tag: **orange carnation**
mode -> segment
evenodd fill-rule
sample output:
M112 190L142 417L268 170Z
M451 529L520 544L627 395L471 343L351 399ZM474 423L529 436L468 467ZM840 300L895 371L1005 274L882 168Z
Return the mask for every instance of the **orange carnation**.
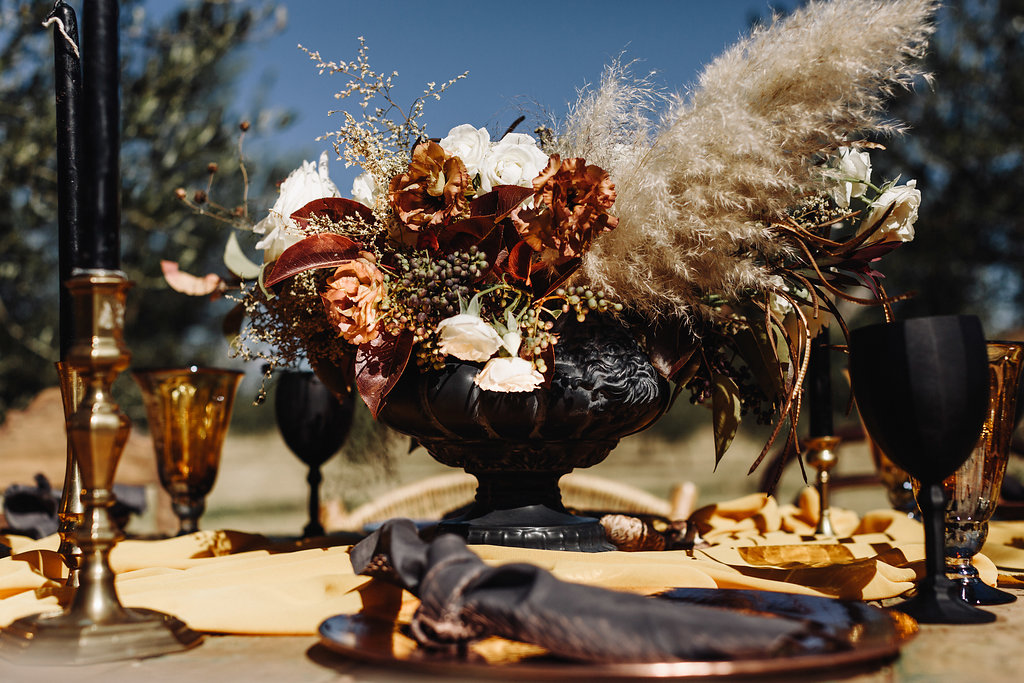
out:
M360 257L348 261L339 266L327 281L328 289L321 294L328 320L339 329L340 336L348 342L358 345L371 341L379 335L379 312L377 304L383 299L384 276L376 266L373 254L361 251Z
M431 141L416 145L408 171L392 178L389 188L392 205L401 222L414 231L431 226L440 226L469 215L469 201L466 194L473 189L472 181L464 165L460 159L447 153L439 144Z
M533 180L535 208L516 210L510 217L521 238L535 251L540 253L541 261L553 266L582 256L596 235L616 227L618 219L607 213L616 200L615 188L607 172L595 165L586 165L585 160L580 158L561 160L558 155L551 155L547 167Z

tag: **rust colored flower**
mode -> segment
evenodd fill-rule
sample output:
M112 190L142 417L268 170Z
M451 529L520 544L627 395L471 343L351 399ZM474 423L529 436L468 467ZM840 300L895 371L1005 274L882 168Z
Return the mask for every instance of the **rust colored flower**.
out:
M607 172L595 165L587 165L582 157L562 160L558 155L552 155L547 166L534 180L534 208L518 208L510 217L521 238L536 252L540 252L540 261L548 265L558 265L582 256L596 235L616 227L618 219L607 213L614 203L616 195L614 186Z
M379 312L377 304L383 297L384 277L376 266L373 253L361 252L359 257L348 261L339 266L327 281L328 289L321 295L329 322L338 328L341 337L352 344L359 345L375 339L379 334Z
M434 142L427 142L416 145L408 171L393 177L389 188L392 205L401 222L413 230L421 230L427 227L445 225L457 219L469 217L469 201L467 195L473 190L472 181L460 159L447 153L440 145Z

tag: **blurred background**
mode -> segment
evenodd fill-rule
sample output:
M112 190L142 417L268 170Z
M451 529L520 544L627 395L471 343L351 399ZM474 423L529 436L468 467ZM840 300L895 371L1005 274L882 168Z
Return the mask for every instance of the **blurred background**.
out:
M129 296L127 337L135 367L197 363L245 370L221 473L203 524L277 533L297 532L304 520L305 468L285 448L273 425L273 380L265 387L270 400L259 406L262 372L233 358L220 328L231 301L188 298L166 288L158 262L169 258L191 273L225 272L221 258L229 227L193 213L174 197L176 188L207 189L208 163L219 165L210 196L227 207L242 205L245 189L238 162L240 122L252 123L242 148L248 175L248 212L258 221L274 201L277 184L294 168L331 147L316 138L337 126L328 111L347 106L332 97L344 81L320 74L299 43L330 60L353 60L364 36L374 69L399 72L394 95L403 104L421 94L425 83L470 73L425 110L428 133L440 137L460 122L487 127L496 138L521 114L529 116L521 130L563 117L579 90L599 81L603 66L618 57L670 91L684 91L696 82L701 68L756 23L801 4L795 1L738 0L722 3L672 0L487 3L366 1L122 1L122 262L135 286ZM896 307L899 316L969 312L981 316L989 338L1019 338L1022 333L1024 218L1016 203L1024 189L1024 0L946 0L927 64L935 79L893 99L890 114L911 127L909 136L881 141L889 150L872 156L877 177L916 178L924 196L915 240L884 264L888 292L916 294ZM43 472L59 489L64 467L64 432L53 364L57 357L56 177L52 34L40 26L51 4L40 0L0 0L0 489ZM626 440L594 473L629 482L663 497L672 482L695 480L704 502L757 490L759 473L746 475L767 434L748 426L715 472L709 412L681 400L653 429ZM445 469L403 440L380 434L364 410L345 449L325 467L324 497L350 509L392 487ZM126 373L115 386L116 398L137 424L117 481L146 484L155 497L155 468L138 391ZM850 445L840 467L870 472L866 448ZM838 425L856 425L856 417L844 414L846 384L836 367ZM357 171L332 160L331 177L345 193ZM779 496L789 498L800 484L799 468L791 467ZM884 493L869 490L850 506L884 505ZM881 319L878 311L861 311L847 321L853 326Z

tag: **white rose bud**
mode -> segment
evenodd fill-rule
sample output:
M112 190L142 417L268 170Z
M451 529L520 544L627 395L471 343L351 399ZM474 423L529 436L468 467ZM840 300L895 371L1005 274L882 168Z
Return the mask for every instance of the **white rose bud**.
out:
M530 135L509 133L500 142L493 146L483 160L480 169L481 191L488 192L498 185L515 185L525 187L532 187L532 181L547 165L549 157L539 149L535 140Z
M490 149L490 139L488 131L484 128L478 129L469 124L462 124L451 129L447 136L440 140L440 146L449 153L458 157L463 163L471 178L480 172L481 163Z
M491 359L477 375L474 381L482 390L507 393L532 391L543 383L544 378L534 367L532 363L520 357L499 357Z
M266 217L253 227L254 233L267 235L255 247L264 250L264 262L276 260L284 250L303 238L303 234L290 215L310 202L320 198L341 196L338 190L328 175L328 155L326 151L321 154L318 164L308 161L290 173L286 180L281 184L278 198Z
M463 313L442 320L437 327L439 344L438 348L441 353L451 355L461 360L482 362L488 360L503 345L503 341L494 328L477 316Z
M921 192L916 189L916 180L909 180L906 185L892 187L881 194L870 206L870 213L862 225L865 229L876 224L891 206L892 210L880 227L868 242L891 241L907 242L913 240L915 235L914 226L918 216L918 211L921 201Z
M866 190L871 174L871 165L870 154L866 151L859 151L846 147L840 147L835 167L829 174L838 179L839 183L831 192L833 198L840 208L848 208L851 198L862 196Z

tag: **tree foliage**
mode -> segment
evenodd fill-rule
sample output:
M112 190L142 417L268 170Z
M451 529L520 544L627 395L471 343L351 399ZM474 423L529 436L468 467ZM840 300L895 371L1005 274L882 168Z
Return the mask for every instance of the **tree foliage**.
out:
M212 362L224 353L218 318L231 303L211 307L168 290L162 279L158 260L170 257L192 272L218 270L226 232L212 220L191 214L173 195L177 186L205 187L208 162L219 164L217 195L224 201L242 200L242 182L238 167L238 125L243 116L258 122L268 118L242 106L254 98L236 93L244 49L278 27L274 6L208 0L197 0L162 12L159 22L147 17L142 0L121 1L122 102L122 210L121 247L123 268L136 285L129 295L127 338L135 366ZM55 122L52 33L40 27L49 3L25 0L0 0L0 416L57 379L52 366L58 355ZM264 125L285 125L285 116Z
M890 151L874 156L880 177L902 173L904 179L916 178L923 194L916 239L886 264L890 292L917 291L916 297L896 308L899 316L959 313L981 313L990 333L1023 326L1020 313L1024 300L1024 214L1016 204L1024 195L1024 0L948 0L940 11L938 29L927 59L935 84L901 96L893 103L892 114L913 126L906 137L886 142Z

